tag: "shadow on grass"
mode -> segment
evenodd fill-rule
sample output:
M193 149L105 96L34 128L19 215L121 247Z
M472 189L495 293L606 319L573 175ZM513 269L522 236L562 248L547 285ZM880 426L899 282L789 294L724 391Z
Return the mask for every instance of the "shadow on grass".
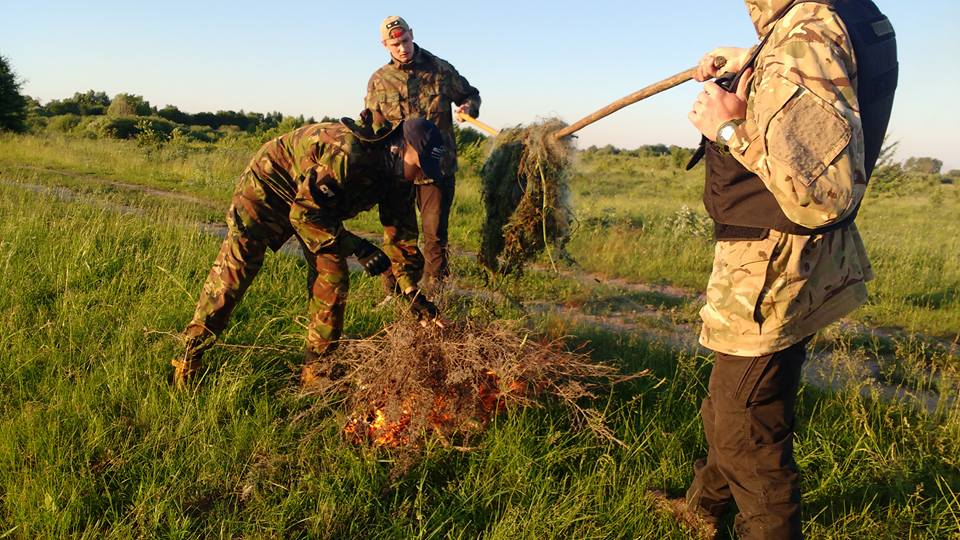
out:
M943 309L960 304L960 287L954 285L938 291L932 291L905 296L905 301L911 305L922 308L937 309Z

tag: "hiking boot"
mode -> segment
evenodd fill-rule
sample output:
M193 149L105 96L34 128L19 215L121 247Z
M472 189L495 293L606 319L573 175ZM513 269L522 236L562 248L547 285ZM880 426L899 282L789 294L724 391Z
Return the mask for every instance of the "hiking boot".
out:
M308 351L305 355L305 360L301 368L300 379L300 384L303 391L314 393L323 391L329 388L346 375L346 365L331 361L329 357Z
M319 362L305 363L301 366L300 380L301 388L305 391L311 391L316 390L322 387L328 386L329 381L328 372L328 367L325 363Z
M648 490L648 494L657 509L664 513L668 514L684 526L699 540L715 540L718 536L716 520L705 512L700 512L690 507L684 497L669 497L665 492L658 490Z

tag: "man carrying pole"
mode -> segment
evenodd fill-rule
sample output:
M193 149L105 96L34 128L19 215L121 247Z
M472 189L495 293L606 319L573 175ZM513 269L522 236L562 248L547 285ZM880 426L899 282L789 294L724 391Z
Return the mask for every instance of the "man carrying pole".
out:
M799 473L793 455L796 394L808 343L814 333L865 303L873 272L854 220L885 134L897 80L896 42L891 24L870 0L745 0L761 43L752 49L718 48L703 57L696 77L700 82L721 74L714 58L727 57L724 69L736 74L736 78L707 83L688 116L703 136L706 159L705 207L715 222L716 249L713 270L707 289L700 343L717 352L701 414L708 446L707 458L698 461L685 500L657 500L705 536L712 537L718 520L731 501L737 504L736 528L741 538L791 539L802 537Z

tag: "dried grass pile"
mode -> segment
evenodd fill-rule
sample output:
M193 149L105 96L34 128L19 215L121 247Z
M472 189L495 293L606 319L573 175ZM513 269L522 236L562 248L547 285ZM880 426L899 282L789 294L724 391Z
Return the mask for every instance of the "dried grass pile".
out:
M598 390L645 374L621 375L616 367L595 363L586 354L566 351L560 341L539 341L531 338L514 323L504 322L479 325L468 323L441 330L425 329L410 320L394 323L372 338L344 343L336 358L347 374L335 384L347 397L347 421L343 432L351 442L418 451L429 438L460 448L469 442L471 436L481 432L498 413L513 406L539 406L550 401L560 402L570 411L576 423L589 428L605 438L616 440L606 427L599 412L585 407L582 400L594 397Z
M553 252L566 258L565 246L570 236L574 216L569 202L568 173L574 148L570 137L557 141L553 134L567 125L556 119L551 119L529 126L503 130L496 137L492 151L481 169L482 195L486 213L478 259L489 271L504 274L522 271L524 263L545 249L553 262Z

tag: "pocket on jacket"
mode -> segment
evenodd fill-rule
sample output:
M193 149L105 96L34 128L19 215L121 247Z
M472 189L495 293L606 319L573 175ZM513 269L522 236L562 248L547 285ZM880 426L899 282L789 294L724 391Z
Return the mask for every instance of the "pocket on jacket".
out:
M402 119L404 115L402 106L403 100L399 93L395 92L379 92L375 97L380 111L388 121L396 121Z
M766 130L767 150L769 156L788 170L790 175L808 187L815 181L849 144L852 134L849 124L832 105L809 90L803 89L782 77L776 76L782 80L778 85L788 88L792 85L795 89L792 93L788 90L783 92L788 98L770 120Z

